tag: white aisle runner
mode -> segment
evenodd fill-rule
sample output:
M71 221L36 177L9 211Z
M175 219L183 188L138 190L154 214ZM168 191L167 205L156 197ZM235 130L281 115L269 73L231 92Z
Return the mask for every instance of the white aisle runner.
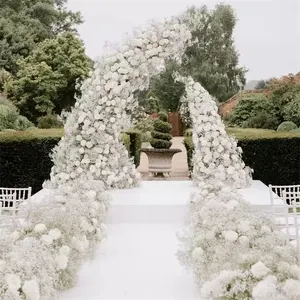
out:
M175 233L182 228L184 217L191 191L191 183L170 181L166 182L143 182L140 188L112 192L113 200L108 219L108 238L99 248L93 260L85 264L80 272L77 286L72 289L61 294L60 300L121 300L125 299L138 300L199 300L199 291L192 276L179 264L175 255L178 248L178 242Z
M108 238L99 248L93 260L84 265L79 275L78 283L76 287L61 294L60 300L194 300L199 300L199 292L192 275L187 273L180 265L175 255L178 248L178 242L176 236L176 232L181 229L188 209L188 203L191 193L196 190L190 181L143 181L140 187L133 189L112 191L113 200L108 217ZM253 181L252 186L248 188L240 190L241 195L251 204L254 211L267 212L271 211L268 187L258 181Z

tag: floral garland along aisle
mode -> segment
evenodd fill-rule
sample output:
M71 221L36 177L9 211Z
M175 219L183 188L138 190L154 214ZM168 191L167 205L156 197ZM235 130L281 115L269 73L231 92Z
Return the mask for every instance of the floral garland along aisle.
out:
M296 300L300 299L300 269L297 263L295 247L288 243L282 232L278 230L273 221L264 216L260 216L251 212L250 205L243 200L237 189L248 185L251 181L251 170L245 166L241 158L241 150L237 146L236 141L226 135L225 128L217 111L217 106L210 96L199 83L195 83L192 78L183 78L178 75L176 79L186 83L186 96L193 125L193 141L195 145L193 179L199 187L199 192L191 196L190 213L186 228L179 237L181 244L178 254L180 262L193 270L197 281L201 288L201 300L208 300Z
M148 24L146 28L136 29L133 38L125 41L122 47L102 57L95 65L95 69L82 86L82 97L78 99L72 112L66 115L65 128L65 135L60 141L53 154L54 167L51 172L51 181L43 186L51 188L51 195L31 207L27 218L16 231L11 232L2 228L0 236L0 300L57 300L57 291L75 286L77 273L83 261L104 238L105 228L104 221L110 198L104 193L106 189L133 187L139 182L139 175L120 140L121 131L127 128L129 122L127 113L134 109L136 102L133 96L133 91L147 89L150 77L160 72L166 58L180 58L191 35L185 26L174 19L166 22Z

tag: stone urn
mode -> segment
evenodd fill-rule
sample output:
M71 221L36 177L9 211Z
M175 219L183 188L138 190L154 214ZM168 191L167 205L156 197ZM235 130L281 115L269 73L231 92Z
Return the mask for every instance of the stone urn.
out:
M143 148L142 147L141 152L143 152L147 155L149 163L149 166L148 171L154 175L155 176L160 177L164 177L164 174L167 174L168 176L171 171L172 165L172 160L173 156L177 153L182 152L182 150L180 149L163 149L147 148Z

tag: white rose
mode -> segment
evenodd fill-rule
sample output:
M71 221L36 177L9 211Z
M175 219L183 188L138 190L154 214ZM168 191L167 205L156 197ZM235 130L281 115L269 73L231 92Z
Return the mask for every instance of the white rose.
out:
M23 286L22 287L22 291L23 291L25 295L27 300L39 300L40 298L40 292L38 284L36 281L37 280L28 280L30 281L25 281Z
M42 233L46 231L47 229L47 227L43 224L37 224L34 228L34 232L37 233Z
M21 281L19 277L19 276L12 274L6 274L4 278L9 290L14 291L12 292L18 291L21 287Z
M61 255L69 256L67 255L69 255L71 250L69 246L65 245L63 246L59 249L60 256Z
M224 234L225 241L226 240L232 242L236 241L238 239L238 235L237 232L230 230L229 231L225 231Z
M270 269L265 266L265 264L260 261L253 265L252 264L251 271L252 275L256 278L261 278L265 277L270 273Z
M68 261L68 257L66 255L60 254L56 256L55 260L59 270L63 270L67 268Z
M51 229L48 234L54 239L52 240L56 240L60 238L61 236L61 231L59 229L55 228L56 229Z
M201 259L204 253L203 249L201 247L197 247L193 250L192 254L192 258L195 260L197 260Z
M49 235L42 235L41 237L41 241L46 245L51 245L53 242L53 237Z

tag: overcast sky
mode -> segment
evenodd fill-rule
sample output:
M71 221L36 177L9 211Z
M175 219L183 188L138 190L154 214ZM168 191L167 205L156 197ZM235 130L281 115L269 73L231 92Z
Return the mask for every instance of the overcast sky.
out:
M235 32L235 38L236 46L240 54L240 63L249 69L247 76L248 80L267 78L279 76L300 71L300 0L226 0L222 2L230 3L236 10L238 21ZM113 42L120 42L124 34L131 33L133 28L144 24L153 18L160 19L178 14L184 11L187 6L205 4L211 7L221 1L209 0L205 1L189 0L69 0L69 6L72 10L81 11L85 21L79 28L79 32L86 45L87 53L90 57L95 58L103 53L103 47L106 41Z

